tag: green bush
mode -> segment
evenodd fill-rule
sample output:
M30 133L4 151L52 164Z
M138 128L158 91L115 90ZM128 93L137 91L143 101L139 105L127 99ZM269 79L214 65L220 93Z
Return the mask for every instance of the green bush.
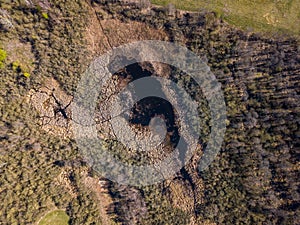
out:
M48 19L49 17L47 13L43 12L42 14L43 18Z
M1 49L0 50L0 68L3 68L4 66L4 62L7 56L7 54L5 50Z
M20 70L20 66L19 62L15 61L17 62L13 62L12 64L12 68L14 72L19 72Z

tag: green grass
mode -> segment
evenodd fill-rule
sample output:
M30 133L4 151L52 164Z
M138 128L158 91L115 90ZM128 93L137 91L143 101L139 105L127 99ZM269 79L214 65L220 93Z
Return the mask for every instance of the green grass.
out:
M154 4L165 6L170 3L174 4L179 9L193 11L199 11L205 9L205 10L214 11L223 18L227 22L243 29L250 29L254 31L274 33L278 32L281 33L288 33L294 36L300 37L300 0L150 0Z
M60 210L54 210L45 215L38 224L39 225L68 225L69 217L65 212L66 211Z

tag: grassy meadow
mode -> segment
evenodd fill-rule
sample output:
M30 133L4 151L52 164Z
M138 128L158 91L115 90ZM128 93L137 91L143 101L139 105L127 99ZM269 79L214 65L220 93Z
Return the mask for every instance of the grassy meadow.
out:
M243 29L251 30L260 32L277 33L288 33L294 36L300 37L300 0L150 0L154 4L167 6L170 3L174 4L177 8L184 10L195 11L208 10L216 12L218 16L222 17L227 22Z
M66 211L60 210L55 210L50 212L43 217L39 223L39 225L68 225L69 217L65 212Z

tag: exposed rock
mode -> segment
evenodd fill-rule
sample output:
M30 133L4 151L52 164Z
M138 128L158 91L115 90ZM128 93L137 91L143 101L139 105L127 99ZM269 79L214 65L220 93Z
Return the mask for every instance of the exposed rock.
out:
M71 137L72 134L70 128L70 121L72 117L70 107L72 100L72 96L67 95L60 87L57 81L51 78L45 81L44 86L37 91L31 90L29 96L28 94L28 99L29 103L33 105L40 114L41 125L44 130L54 135L65 137Z

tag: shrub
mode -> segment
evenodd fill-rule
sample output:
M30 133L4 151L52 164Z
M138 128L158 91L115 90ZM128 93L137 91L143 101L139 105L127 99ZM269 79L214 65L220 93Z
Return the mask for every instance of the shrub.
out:
M5 50L1 49L0 50L0 68L3 68L4 66L4 62L7 56L7 54Z
M27 78L31 77L30 76L30 73L24 72L23 75Z
M16 61L12 63L12 68L14 72L19 72L20 68L20 66L19 62Z
M45 12L42 13L43 18L48 19L49 17L47 13Z

